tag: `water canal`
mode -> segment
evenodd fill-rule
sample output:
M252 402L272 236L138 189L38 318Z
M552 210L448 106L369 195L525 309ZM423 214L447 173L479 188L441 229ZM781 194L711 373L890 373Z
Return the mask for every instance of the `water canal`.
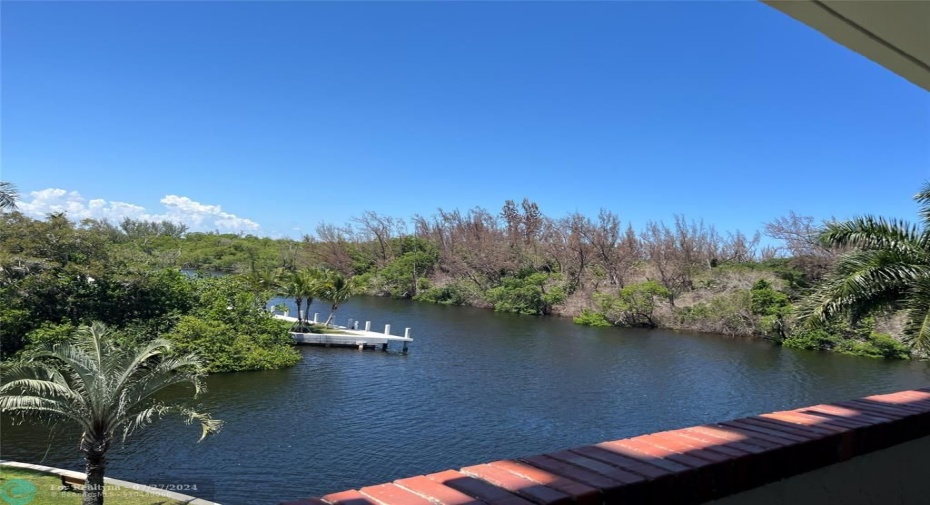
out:
M707 335L576 326L566 319L496 314L486 310L359 297L339 309L341 325L349 317L372 321L374 329L390 323L397 333L412 326L414 340L410 353L302 348L303 360L293 369L212 376L202 406L227 423L221 434L198 444L198 429L167 419L112 450L107 475L136 482L186 486L180 491L231 505L261 505L372 484L411 475L747 415L928 385L930 370L923 362L892 362L778 348L765 343ZM11 426L3 422L2 458L81 470L77 433L61 430L56 434L37 426Z

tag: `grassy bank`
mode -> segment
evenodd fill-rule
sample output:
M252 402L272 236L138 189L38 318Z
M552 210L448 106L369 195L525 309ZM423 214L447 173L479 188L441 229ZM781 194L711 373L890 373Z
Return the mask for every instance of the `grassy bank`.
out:
M80 505L82 494L79 490L63 491L59 476L25 469L3 466L0 470L0 489L4 490L2 497L6 503L17 503L33 505ZM108 485L105 491L106 503L125 505L181 505L186 502L173 500L163 497L128 488Z

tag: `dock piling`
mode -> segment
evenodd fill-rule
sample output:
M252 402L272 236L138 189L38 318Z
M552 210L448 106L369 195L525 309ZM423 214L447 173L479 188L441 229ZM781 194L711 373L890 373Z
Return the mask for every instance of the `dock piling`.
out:
M366 321L365 324L365 331L368 332L371 330L371 323L370 321Z
M384 334L386 335L390 335L391 324L386 324L385 327Z

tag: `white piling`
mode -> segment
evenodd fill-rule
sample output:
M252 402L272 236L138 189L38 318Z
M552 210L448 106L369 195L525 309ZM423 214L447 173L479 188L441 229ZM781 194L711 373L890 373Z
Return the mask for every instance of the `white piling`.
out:
M314 313L313 319L313 323L316 324L318 323L318 313Z
M406 338L410 338L410 336L411 328L407 327L409 328L405 328L404 337Z
M390 335L390 330L391 326L390 324L386 324L385 326L385 330L384 331L385 335Z
M368 332L371 330L371 323L370 321L366 321L365 326L365 331Z

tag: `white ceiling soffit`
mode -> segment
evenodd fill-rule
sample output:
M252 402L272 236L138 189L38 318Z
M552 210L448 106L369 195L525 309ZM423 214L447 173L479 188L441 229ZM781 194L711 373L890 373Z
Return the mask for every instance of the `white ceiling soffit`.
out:
M766 4L812 27L837 42L859 53L925 89L930 91L930 0L872 0L866 1L844 0L761 0Z

